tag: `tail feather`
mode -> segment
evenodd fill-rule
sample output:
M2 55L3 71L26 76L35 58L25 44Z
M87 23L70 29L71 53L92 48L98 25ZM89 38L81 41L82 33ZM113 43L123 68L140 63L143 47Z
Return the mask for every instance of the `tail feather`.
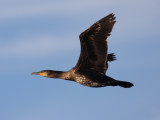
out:
M131 87L135 85L129 82L123 81L119 81L117 80L113 82L112 86L118 86L126 88L130 88Z

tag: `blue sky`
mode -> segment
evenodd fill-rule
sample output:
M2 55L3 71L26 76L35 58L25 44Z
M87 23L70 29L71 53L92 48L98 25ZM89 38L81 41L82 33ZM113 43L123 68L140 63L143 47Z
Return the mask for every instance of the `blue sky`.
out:
M159 53L160 49L160 6L160 0L136 0L132 1L126 0L83 0L79 1L67 0L59 0L55 1L47 0L0 0L0 71L1 75L0 82L0 119L3 120L73 120L99 120L133 120L137 119L146 120L160 120L160 98L159 94L160 88L160 81L159 77L160 65L160 57ZM117 57L117 61L110 63L107 75L119 80L134 82L135 86L129 89L117 87L91 88L80 85L76 83L58 79L51 79L38 76L31 76L29 73L46 69L61 70L68 70L76 64L80 53L80 42L78 36L82 32L95 22L110 13L115 13L117 22L114 27L111 35L108 39L109 47L109 52L114 52Z

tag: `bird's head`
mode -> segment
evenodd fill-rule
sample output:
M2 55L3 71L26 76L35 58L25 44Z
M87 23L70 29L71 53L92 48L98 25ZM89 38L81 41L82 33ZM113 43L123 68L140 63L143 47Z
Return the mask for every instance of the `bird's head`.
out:
M33 72L30 74L35 75L39 75L45 77L49 77L52 72L51 70L42 70L44 71L37 72Z
M61 77L64 72L60 71L48 70L43 70L39 72L33 72L30 74L35 75L39 75L44 77L55 78L61 78Z

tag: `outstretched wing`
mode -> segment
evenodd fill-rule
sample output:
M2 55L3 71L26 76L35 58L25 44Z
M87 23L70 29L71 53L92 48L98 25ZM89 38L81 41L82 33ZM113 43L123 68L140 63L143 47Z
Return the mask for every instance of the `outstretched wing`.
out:
M99 72L103 74L105 74L107 68L106 65L108 50L107 40L106 40L108 36L109 36L111 32L115 22L116 22L115 19L114 14L109 14L109 15L103 18L97 22L93 24L93 25L82 33L80 34L79 39L80 37L81 47L81 53L78 61L75 67L77 70L81 70L83 69L88 70L93 70Z

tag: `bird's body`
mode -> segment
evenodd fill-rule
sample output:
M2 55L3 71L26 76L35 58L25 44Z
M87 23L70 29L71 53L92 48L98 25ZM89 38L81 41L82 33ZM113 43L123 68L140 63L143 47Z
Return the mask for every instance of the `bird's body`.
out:
M113 14L111 14L103 18L91 26L91 27L80 34L81 48L81 53L78 61L75 67L66 72L49 70L45 70L38 72L33 72L32 74L40 75L45 77L54 78L58 78L66 80L74 81L80 84L91 87L95 87L114 86L120 86L126 88L132 87L133 85L132 83L123 81L119 81L105 75L106 72L108 68L108 61L112 61L115 60L115 56L112 52L112 54L108 54L108 47L107 40L106 40L112 30L113 27L115 22L115 18Z

